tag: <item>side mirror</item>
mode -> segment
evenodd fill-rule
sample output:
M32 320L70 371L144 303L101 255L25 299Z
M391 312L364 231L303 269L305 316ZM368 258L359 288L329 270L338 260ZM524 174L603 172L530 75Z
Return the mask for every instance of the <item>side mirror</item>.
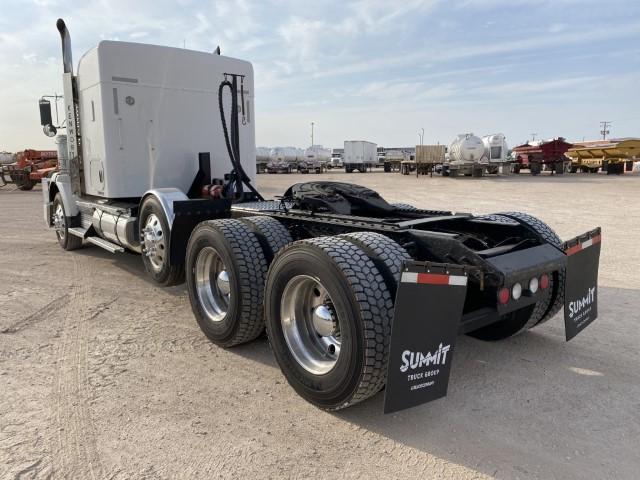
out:
M48 124L43 126L43 131L46 136L51 137L55 136L57 132L57 131L56 127L50 124Z
M52 120L51 107L50 101L44 99L40 99L39 102L40 118L42 126L51 125L53 124Z

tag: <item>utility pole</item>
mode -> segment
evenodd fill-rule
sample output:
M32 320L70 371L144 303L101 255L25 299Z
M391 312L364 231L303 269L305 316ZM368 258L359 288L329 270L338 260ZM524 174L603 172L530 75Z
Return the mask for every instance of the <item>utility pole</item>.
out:
M531 133L532 138L532 142L536 140L535 139L538 134L536 133Z
M418 163L417 150L415 153L416 172L416 178L419 178L419 172ZM421 135L420 133L418 134L420 138L420 147L424 146L423 145L424 135L424 129L422 126L421 131ZM421 150L421 154L423 153Z
M313 148L314 142L314 122L311 122L311 145Z
M609 128L613 122L609 121L602 121L600 122L601 130L600 132L602 135L603 140L606 140L606 135L610 134Z

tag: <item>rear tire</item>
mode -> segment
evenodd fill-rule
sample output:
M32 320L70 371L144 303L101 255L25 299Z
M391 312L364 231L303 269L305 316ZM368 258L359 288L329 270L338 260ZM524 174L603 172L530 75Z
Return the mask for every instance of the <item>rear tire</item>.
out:
M61 193L57 193L54 198L53 207L53 220L58 242L63 249L69 251L81 248L83 244L83 239L70 233L69 232L69 220L66 214Z
M33 189L35 185L34 181L28 178L27 179L22 182L22 183L18 185L18 189L22 191L29 191Z
M373 396L385 385L390 333L393 311L393 301L383 277L373 262L361 248L343 238L333 237L321 237L293 243L280 252L273 261L267 277L265 305L267 333L277 362L290 385L307 401L326 410L342 409Z
M382 234L374 232L356 232L340 235L339 238L344 238L362 249L374 263L376 267L383 277L388 290L394 299L402 271L404 261L412 259L407 251L398 243Z
M228 347L251 341L258 337L264 329L263 310L264 287L267 270L267 262L257 237L245 223L235 219L202 221L193 231L188 242L186 256L186 277L190 303L197 322L203 332L212 342L223 347Z
M293 241L289 232L283 224L275 218L266 216L252 216L250 217L243 217L239 219L248 226L258 238L268 264L270 264L278 251Z
M153 196L147 198L140 209L139 222L141 246L145 249L155 252L148 255L143 250L142 259L145 269L154 282L162 286L171 286L180 284L184 282L184 265L170 265L170 228L163 209L158 200Z
M24 191L29 191L33 189L35 185L34 181L29 178L29 172L22 170L14 170L10 175L11 179L19 190Z
M468 335L475 338L486 341L495 341L502 340L515 335L523 331L532 316L535 306L535 304L522 309L503 315L499 321L469 333Z

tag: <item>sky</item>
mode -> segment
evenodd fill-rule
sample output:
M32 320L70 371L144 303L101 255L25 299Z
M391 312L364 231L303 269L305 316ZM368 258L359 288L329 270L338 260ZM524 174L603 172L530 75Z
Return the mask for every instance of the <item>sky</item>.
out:
M458 133L473 132L478 135L502 132L512 147L533 138L565 137L574 141L599 138L600 121L611 121L612 137L640 136L640 2L634 0L358 0L354 1L230 0L94 0L75 2L52 0L0 0L0 150L18 151L27 148L54 148L53 141L42 134L36 101L42 95L62 92L60 43L54 21L63 17L70 29L75 65L83 53L103 39L141 42L211 51L219 44L224 54L253 62L255 75L256 141L259 146L310 146L310 122L314 122L315 143L335 148L352 139L370 140L381 146L410 146L419 143L419 134L424 127L424 143L450 143Z

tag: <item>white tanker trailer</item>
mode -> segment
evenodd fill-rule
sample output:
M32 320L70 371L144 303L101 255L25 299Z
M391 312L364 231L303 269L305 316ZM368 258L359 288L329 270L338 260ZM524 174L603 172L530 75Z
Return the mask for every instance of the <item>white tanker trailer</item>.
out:
M451 176L466 175L481 176L488 162L484 152L484 145L483 140L472 133L460 134L450 145L449 154L448 171Z
M304 153L304 157L309 161L319 162L323 164L329 163L331 159L331 149L324 148L322 145L313 145L306 149Z
M304 159L304 150L294 147L276 147L271 149L269 157L271 161L280 162L285 162L295 164L300 161Z
M509 151L505 136L501 133L482 136L482 140L484 145L484 155L488 160L489 164L487 168L489 173L498 173L501 166L502 168L502 173L506 173L510 172L510 168L504 168L510 166L511 162L509 158Z
M266 170L266 166L270 160L270 153L271 149L267 147L256 147L256 169L257 173L264 173Z
M457 138L452 142L449 148L449 152L448 169L451 176L463 175L480 176L485 172L492 173L498 173L500 167L510 162L508 155L508 147L504 135L500 133L487 135L481 138L471 133L459 134Z

